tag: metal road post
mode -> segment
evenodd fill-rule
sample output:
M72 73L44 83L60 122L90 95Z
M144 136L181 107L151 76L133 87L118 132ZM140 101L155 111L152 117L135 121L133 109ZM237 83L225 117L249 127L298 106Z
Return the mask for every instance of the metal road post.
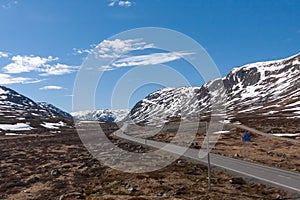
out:
M207 142L206 140L207 146L207 158L208 164L207 162L208 172L208 191L211 191L211 171L210 160L210 156L209 141L209 135L208 131L207 122L205 123L206 125L206 134Z

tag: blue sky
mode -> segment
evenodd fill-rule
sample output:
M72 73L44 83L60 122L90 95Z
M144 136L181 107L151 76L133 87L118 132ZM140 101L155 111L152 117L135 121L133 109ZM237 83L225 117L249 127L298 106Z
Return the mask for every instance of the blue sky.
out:
M183 33L194 39L205 48L217 65L223 77L234 67L252 62L284 58L300 52L300 1L273 1L269 0L235 1L231 0L223 1L212 0L208 1L194 0L187 1L181 0L116 0L112 1L102 0L63 0L40 1L36 0L0 0L0 84L11 88L37 101L47 101L67 111L72 111L72 94L74 82L78 69L90 50L104 40L120 32L135 28L146 27L160 27L172 29ZM96 103L96 108L101 109L112 108L110 99L112 86L130 68L140 66L127 66L108 71L101 83L104 89L97 92ZM191 85L198 86L202 85L203 81L191 71L187 70L187 63L182 60L175 58L165 62L172 67L176 68L187 76ZM160 88L160 85L153 84L144 86L135 92L130 99L129 107L150 92ZM182 83L174 81L174 86L182 86ZM148 53L144 48L142 53Z

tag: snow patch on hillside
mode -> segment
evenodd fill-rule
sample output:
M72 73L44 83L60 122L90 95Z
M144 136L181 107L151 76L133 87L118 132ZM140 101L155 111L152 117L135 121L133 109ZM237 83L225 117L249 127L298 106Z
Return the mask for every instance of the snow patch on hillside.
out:
M18 123L16 124L0 124L0 129L7 131L7 130L12 131L26 131L34 129L29 125L25 123Z
M60 121L61 122L56 123L42 122L44 123L40 125L42 126L49 129L58 129L63 126L67 126L66 125L64 122Z

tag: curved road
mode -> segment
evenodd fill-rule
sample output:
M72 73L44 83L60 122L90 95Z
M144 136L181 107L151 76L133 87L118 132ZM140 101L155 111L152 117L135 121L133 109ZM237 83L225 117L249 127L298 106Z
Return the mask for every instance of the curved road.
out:
M219 155L214 154L210 154L211 165L222 168L235 173L258 180L265 183L269 185L278 186L289 191L300 195L300 174L292 172L266 166L245 161L234 159ZM120 130L115 132L116 137L117 136L124 139L146 145L152 147L162 149L173 154L182 155L202 163L207 163L207 157L201 158L199 156L199 150L193 149L189 149L185 152L185 148L172 144L153 141L140 138L137 138L126 135Z

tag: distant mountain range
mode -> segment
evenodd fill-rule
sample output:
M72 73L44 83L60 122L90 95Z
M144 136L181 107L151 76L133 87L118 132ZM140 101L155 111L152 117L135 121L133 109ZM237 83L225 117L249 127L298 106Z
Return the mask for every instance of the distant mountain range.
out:
M144 99L137 103L131 111L127 119L132 118L135 122L144 123L152 123L167 120L174 118L190 118L199 115L203 118L210 117L212 105L218 103L218 97L223 96L225 101L219 102L226 110L227 115L226 119L231 122L238 121L245 123L252 121L263 121L267 120L287 123L300 119L300 54L281 60L253 63L233 69L228 75L223 78L211 81L201 87L166 88L150 94ZM225 87L218 87L221 83Z
M129 111L130 110L125 109L121 109L119 110L104 110L86 111L72 112L71 114L74 118L75 120L92 121L111 122L117 122L121 121L128 115Z
M117 122L131 119L142 124L162 122L174 119L191 119L199 115L201 119L206 120L211 117L213 106L218 105L221 109L213 112L222 115L226 114L226 120L232 122L240 122L246 124L260 124L268 125L276 123L277 126L288 126L300 123L300 54L297 55L281 60L254 63L235 68L226 77L210 81L200 87L165 88L150 94L134 106L132 110L107 110L85 111L74 112L69 114L48 103L37 103L30 99L6 87L0 86L0 133L22 130L26 132L40 132L66 126L71 126L73 123L73 119L78 120Z

